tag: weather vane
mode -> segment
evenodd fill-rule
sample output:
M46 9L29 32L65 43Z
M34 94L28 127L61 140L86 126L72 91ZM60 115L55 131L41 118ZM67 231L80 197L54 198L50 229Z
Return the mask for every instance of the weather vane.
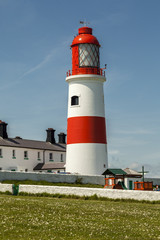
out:
M82 25L87 26L87 24L91 24L89 22L85 21L80 21L80 24L84 24Z

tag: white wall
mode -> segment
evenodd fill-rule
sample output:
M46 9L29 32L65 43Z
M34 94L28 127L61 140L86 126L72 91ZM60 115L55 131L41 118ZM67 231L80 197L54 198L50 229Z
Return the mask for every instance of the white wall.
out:
M12 192L12 184L1 184L0 182L0 192L6 192L7 191Z
M155 201L159 201L160 199L160 193L155 191L142 191L122 190L100 189L98 188L91 188L71 187L67 187L49 186L29 185L19 185L19 192L36 193L43 193L45 192L51 194L56 194L56 193L69 195L86 196L92 196L96 194L99 197L105 197L113 199L129 199L142 200ZM0 184L0 191L4 192L8 191L12 192L12 185L10 184Z
M19 191L20 190L21 192L36 193L41 193L46 192L52 194L56 194L56 193L69 195L71 194L81 196L92 196L95 194L99 197L105 197L113 199L130 199L141 200L156 201L160 200L160 193L155 191L146 191L126 190L117 190L111 189L91 188L71 187L46 186L28 185L20 185Z

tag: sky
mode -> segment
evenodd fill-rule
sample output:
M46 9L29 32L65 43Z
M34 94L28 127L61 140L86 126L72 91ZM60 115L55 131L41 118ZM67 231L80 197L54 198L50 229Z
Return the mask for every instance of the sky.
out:
M109 168L130 168L140 171L143 165L148 172L147 177L160 177L160 70L160 0L102 0L98 1L88 0L78 2L74 0L63 1L47 0L0 0L0 119L8 123L8 137L20 136L25 139L46 140L46 128L54 128L56 135L67 130L67 110L68 86L65 81L66 73L71 67L71 53L70 46L74 37L78 32L78 28L82 26L79 21L87 21L89 27L93 28L93 33L101 44L100 56L101 67L107 64L106 76L107 80L104 86L108 149Z

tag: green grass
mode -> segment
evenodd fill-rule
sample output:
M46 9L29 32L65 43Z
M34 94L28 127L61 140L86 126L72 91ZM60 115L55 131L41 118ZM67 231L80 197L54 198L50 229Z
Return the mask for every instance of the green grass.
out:
M79 183L81 182L77 180L77 183L57 183L44 181L40 181L24 180L5 180L1 182L3 183L12 184L16 184L16 185L20 184L35 185L40 185L55 186L64 186L79 187L97 188L102 188L105 186L93 184L85 184Z
M137 202L105 201L93 200L71 199L43 197L20 196L0 195L0 239L3 240L53 240L51 239L60 240L107 240L114 239L119 240L123 239L136 240L149 240L160 239L160 204L139 203Z

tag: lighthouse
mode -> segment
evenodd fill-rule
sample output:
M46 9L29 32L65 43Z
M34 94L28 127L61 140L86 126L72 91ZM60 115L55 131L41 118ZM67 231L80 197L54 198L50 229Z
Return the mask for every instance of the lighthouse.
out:
M72 71L68 71L66 81L69 85L68 102L67 136L66 168L66 172L82 174L83 175L100 175L107 169L108 165L107 145L106 130L104 103L104 96L103 85L106 80L104 71L100 67L100 57L99 53L100 45L96 37L92 35L92 28L85 26L78 29L78 34L74 39L71 46L72 50Z

